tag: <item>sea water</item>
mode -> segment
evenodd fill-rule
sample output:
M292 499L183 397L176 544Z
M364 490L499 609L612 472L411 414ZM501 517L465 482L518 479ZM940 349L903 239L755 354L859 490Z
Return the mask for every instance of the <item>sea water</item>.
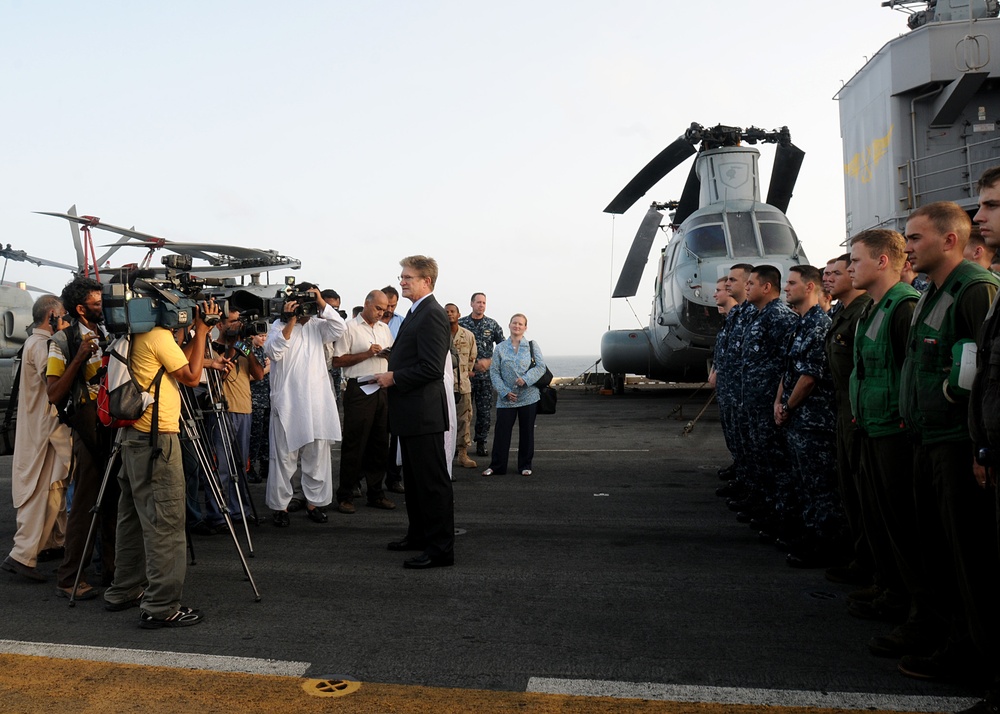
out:
M599 357L586 355L579 356L555 356L545 355L545 360L554 377L571 378L579 377L582 373L604 371L599 362Z

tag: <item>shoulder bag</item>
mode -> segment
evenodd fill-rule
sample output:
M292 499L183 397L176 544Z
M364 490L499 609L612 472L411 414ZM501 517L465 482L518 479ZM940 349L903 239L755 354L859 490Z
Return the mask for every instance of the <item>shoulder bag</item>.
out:
M552 414L556 413L558 394L556 390L549 385L553 377L552 373L546 365L545 373L534 385L539 391L540 398L536 406L536 414ZM533 353L533 343L529 340L529 350L531 357L531 365L532 369L536 365Z

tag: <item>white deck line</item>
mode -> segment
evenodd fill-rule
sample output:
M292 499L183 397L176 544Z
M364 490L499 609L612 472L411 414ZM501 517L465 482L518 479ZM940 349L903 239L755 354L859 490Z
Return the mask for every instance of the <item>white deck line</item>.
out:
M0 653L130 664L225 672L302 677L310 666L310 662L301 662L211 655L203 654L153 651L130 649L0 640Z
M530 678L526 692L685 702L841 709L870 711L874 709L884 711L928 712L957 711L975 704L976 699L859 693L761 689L617 682L611 681L540 678Z

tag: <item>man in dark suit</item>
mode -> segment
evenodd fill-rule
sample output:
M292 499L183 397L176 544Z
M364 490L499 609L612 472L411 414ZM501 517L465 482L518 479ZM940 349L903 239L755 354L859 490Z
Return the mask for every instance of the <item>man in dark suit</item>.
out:
M387 389L390 431L399 437L409 527L405 538L390 543L387 548L394 551L422 551L420 555L404 561L404 567L420 569L453 565L454 559L454 500L444 443L444 432L449 429L448 398L443 380L446 357L451 343L450 327L446 313L432 294L438 274L438 266L434 259L423 256L411 256L399 261L402 268L400 282L402 296L412 301L412 305L398 332L389 357L388 371L374 376L381 388Z

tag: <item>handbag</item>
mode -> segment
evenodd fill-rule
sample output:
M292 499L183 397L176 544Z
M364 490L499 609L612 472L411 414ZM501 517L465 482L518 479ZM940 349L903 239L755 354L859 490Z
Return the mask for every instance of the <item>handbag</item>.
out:
M541 377L532 385L541 390L543 388L548 388L553 378L551 371L546 364L545 371ZM529 351L531 359L530 368L534 368L536 365L535 359L533 353L533 341L529 341Z
M550 369L546 366L544 375L533 385L538 389L540 398L536 405L536 414L552 414L556 413L558 394L556 390L549 386L553 377ZM533 342L529 340L529 351L531 358L530 368L536 367L533 351Z
M23 348L17 352L18 363L4 420L0 428L0 456L13 455L16 439L16 412L22 363L21 359Z
M551 387L546 386L539 389L540 400L537 402L536 411L537 414L552 414L556 413L558 394L557 390Z

